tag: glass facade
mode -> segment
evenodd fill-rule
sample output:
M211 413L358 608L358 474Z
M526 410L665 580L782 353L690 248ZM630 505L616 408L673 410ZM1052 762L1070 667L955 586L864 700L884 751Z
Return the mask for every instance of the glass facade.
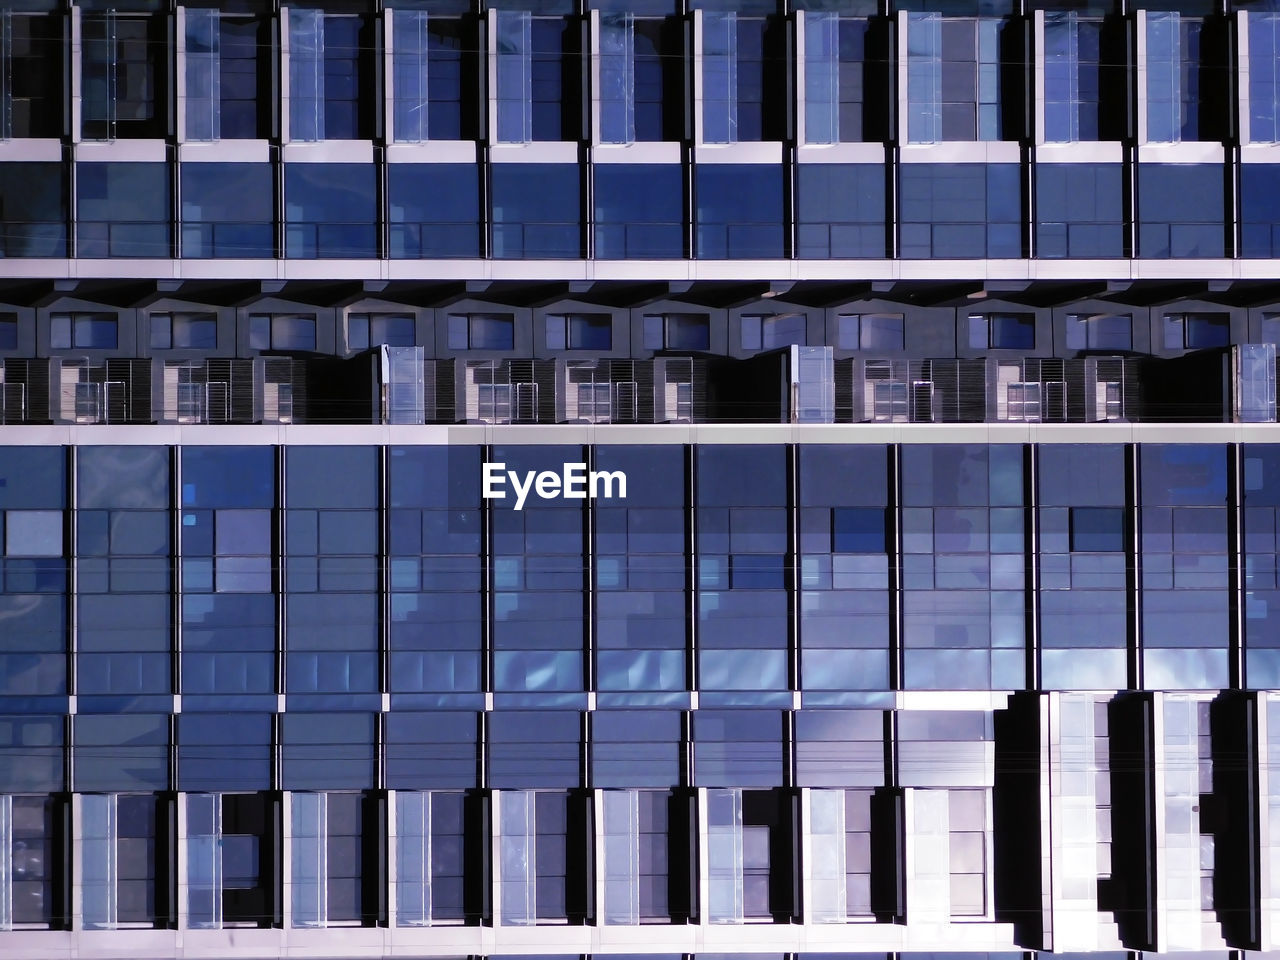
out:
M396 5L380 12L292 7L277 13L185 7L174 13L86 8L75 16L79 46L72 49L69 13L0 12L0 135L15 151L0 161L4 256L34 258L283 259L923 259L1271 258L1279 215L1269 193L1274 161L1257 149L1276 142L1274 12L1138 9L1119 14L1102 7L1020 12L1000 3L972 10L901 0L892 9L814 4L784 14L767 1L739 10L615 4L581 15L549 5L476 11ZM1105 143L1162 150L1088 150L1064 164L1060 146ZM948 143L989 144L952 162L936 152ZM641 146L626 163L591 152ZM982 240L960 227L986 224L995 233ZM797 152L745 146L794 142ZM119 140L139 141L133 150L99 147ZM57 138L75 147L64 158L51 146ZM548 146L577 143L576 156Z
M0 11L0 795L0 955L44 958L400 956L824 960L1161 954L1228 960L1276 950L1273 748L1280 751L1277 546L1276 367L1275 13L1237 5L1019 6L997 0L532 2L188 6L83 2Z

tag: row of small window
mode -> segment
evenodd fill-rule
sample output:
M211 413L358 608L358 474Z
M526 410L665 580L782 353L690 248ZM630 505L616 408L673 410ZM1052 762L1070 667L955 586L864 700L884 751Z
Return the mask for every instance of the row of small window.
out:
M687 138L687 35L683 19L610 12L599 16L596 50L586 50L581 19L501 9L481 18L395 8L387 12L391 25L389 139L405 142L480 138L481 45L491 32L496 63L493 118L498 143L579 139L587 131L583 93L587 62L592 62L599 114L595 137L606 144ZM783 16L703 10L697 43L701 61L701 143L787 139L789 71L801 79L805 143L890 139L893 92L893 20L812 10L799 13L804 41L791 65ZM1021 99L1029 82L1025 24L1009 16L967 17L917 11L906 15L906 132L910 142L1017 139L1024 135ZM378 132L379 73L385 39L375 16L288 7L282 29L288 36L289 140L372 139ZM270 18L185 8L184 71L175 71L188 140L266 138L274 132L269 92L275 83ZM1148 10L1145 15L1146 138L1153 143L1219 138L1229 134L1231 19ZM81 134L87 139L166 136L169 73L165 17L111 12L82 15ZM1050 141L1123 139L1129 114L1127 23L1086 13L1049 12L1039 42L1044 60L1044 135ZM15 78L2 86L4 138L61 134L63 29L57 16L4 13L3 55ZM1275 64L1278 14L1250 11L1245 38L1249 141L1275 143L1280 129Z
M594 259L884 258L895 247L900 258L1021 258L1030 238L1037 258L1092 257L1277 256L1280 252L1280 195L1271 165L1241 164L1238 202L1228 200L1222 164L1139 163L1134 175L1139 216L1132 216L1124 187L1121 163L1037 164L1031 172L1035 209L1032 237L1026 236L1025 170L1015 163L799 164L634 164L508 163L386 164L385 208L377 186L382 167L372 163L284 163L282 199L276 195L276 169L268 163L182 163L177 170L181 203L172 210L169 167L157 163L83 162L74 166L74 250L77 257L317 258L516 258ZM70 211L67 167L51 162L0 163L0 201L6 213L0 244L6 257L62 257L68 254ZM1239 242L1228 210L1240 209ZM583 205L585 178L591 179L591 205ZM785 206L794 179L794 212Z
M118 317L107 313L52 313L49 318L49 348L56 350L116 350L120 343ZM904 350L904 316L898 313L837 314L834 346L844 350L896 352ZM543 316L546 349L553 350L611 351L614 346L613 314L569 313ZM971 349L1036 350L1036 316L1030 313L999 312L967 315L967 346ZM248 347L255 350L312 351L318 349L315 315L274 313L248 315ZM1162 347L1167 350L1223 348L1232 342L1229 313L1188 312L1163 314L1160 330ZM515 346L515 315L496 313L451 313L446 315L446 344L449 349L513 350ZM704 314L664 313L642 316L642 347L647 350L710 350L711 318ZM1065 342L1067 350L1131 351L1134 343L1131 314L1067 314ZM150 349L217 350L217 315L197 313L151 313L150 318ZM407 313L352 313L346 316L347 349L362 350L374 346L413 346L417 340L415 315ZM806 313L741 314L738 341L743 350L768 350L809 343ZM0 350L17 350L19 321L14 315L0 315ZM1260 341L1280 344L1280 316L1263 316Z
M896 855L904 825L901 791L817 789L804 791L713 789L703 793L708 827L705 848L700 849L696 793L678 790L577 791L397 792L389 805L384 795L350 792L251 794L79 794L72 803L81 861L79 884L84 928L173 927L169 909L175 884L182 887L189 929L280 926L286 905L275 901L275 876L284 873L292 927L372 925L380 921L381 862L395 863L389 900L402 927L480 923L495 914L503 925L689 923L704 915L711 923L889 920L902 915L896 892L903 866ZM0 930L57 926L66 871L60 863L72 845L61 824L65 797L0 795ZM942 882L931 894L945 916L974 919L990 917L991 811L988 789L914 790L918 820L934 819L918 840L929 847L929 880ZM604 837L603 904L595 904L592 849L597 818ZM176 876L176 806L186 804L186 876ZM798 902L799 867L812 883L808 918ZM490 831L499 837L494 887L487 890ZM277 841L288 819L286 863L276 862ZM800 866L801 832L809 834L813 861ZM698 869L708 874L708 903L698 904ZM382 824L393 817L394 828L386 836Z

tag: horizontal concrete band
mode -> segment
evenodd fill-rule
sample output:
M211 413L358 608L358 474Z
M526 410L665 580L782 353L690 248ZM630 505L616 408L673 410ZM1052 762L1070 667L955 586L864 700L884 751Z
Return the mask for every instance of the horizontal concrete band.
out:
M1280 443L1280 423L1103 423L1081 424L1009 423L943 424L716 424L396 425L372 424L152 425L0 425L0 446L189 445L476 445L615 444L642 445L687 444L834 444L1053 443L1076 444L1170 443Z

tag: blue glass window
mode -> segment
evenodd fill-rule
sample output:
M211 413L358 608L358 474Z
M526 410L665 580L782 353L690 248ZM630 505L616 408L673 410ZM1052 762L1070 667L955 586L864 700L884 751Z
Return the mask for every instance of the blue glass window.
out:
M681 95L683 91L683 32L680 20L637 16L631 13L603 12L600 21L600 141L607 143L626 143L680 139L682 120Z
M316 323L314 315L294 314L249 314L249 347L256 350L299 351L314 351L316 347Z
M217 315L210 313L151 313L150 318L150 344L153 349L217 349Z
M737 446L703 447L696 449L698 560L699 687L706 703L770 705L789 685L786 651L788 541L786 534L786 461L782 447Z
M531 495L517 512L513 496L494 501L491 511L494 595L493 656L495 690L518 703L579 704L584 683L583 656L583 593L587 572L581 560L585 524L584 501L545 499ZM529 470L562 472L564 464L584 461L581 448L561 446L511 446L493 448L489 460L506 464L505 469L523 477Z
M376 170L372 165L333 163L294 163L285 165L284 180L286 224L285 233L285 256L292 258L351 258L376 256L378 219L375 188Z
M22 698L8 700L10 710L61 709L66 691L67 605L64 594L68 580L63 513L66 493L63 449L51 447L8 448L0 459L0 620L5 624L5 642L0 652L0 698ZM37 759L33 776L38 776L44 761Z
M803 164L796 167L797 253L801 258L882 258L886 252L885 215L885 169L880 165L827 165Z
M492 215L493 256L500 259L552 258L569 259L581 257L581 183L579 167L575 164L502 164L493 164L490 172Z
M6 79L0 91L0 99L3 103L3 116L0 120L0 133L5 139L24 138L56 138L63 134L64 36L64 18L56 13L29 13L11 10L6 19Z
M374 111L366 107L371 104L375 80L374 21L364 16L350 14L327 14L320 10L289 8L290 71L289 137L297 141L371 139L374 128Z
M1124 512L1120 508L1098 507L1077 507L1070 510L1070 526L1071 550L1075 552L1119 552L1125 549L1124 524Z
M912 164L902 164L899 171L900 251L903 258L1016 258L1022 256L1022 208L1019 166L1012 164Z
M1043 258L1110 258L1124 256L1124 216L1122 167L1118 164L1038 164L1035 171L1036 207L1036 255Z
M480 222L478 168L472 164L397 164L387 166L387 181L390 227L390 255L394 258L422 258L477 257L480 251Z
M181 232L183 257L224 258L257 258L274 256L274 176L270 165L245 163L183 163L181 167Z
M647 350L707 351L710 347L710 318L703 314L644 314L643 319L643 347Z
M599 164L594 166L594 256L599 259L677 259L684 255L685 235L683 169L677 165Z
M287 597L285 603L286 649L285 678L287 692L315 708L358 708L375 699L379 686L378 532L380 525L377 488L378 450L364 447L290 447L286 452L286 498L285 537Z
M1277 510L1280 504L1280 450L1270 445L1246 445L1244 449L1244 519L1245 657L1246 676L1242 685L1248 688L1274 688L1280 685L1280 589L1276 530Z
M118 318L113 314L81 313L54 313L49 316L49 340L51 349L116 349L118 345Z
M887 552L888 459L884 446L802 445L799 452L800 646L801 685L805 704L840 704L855 691L887 690L889 681L889 559Z
M305 713L291 710L282 715L282 787L289 790L356 790L373 788L376 774L374 715L369 713Z
M270 789L272 758L272 718L270 714L205 714L185 712L178 717L177 738L177 789L187 792L218 791L257 791Z
M1012 445L945 445L911 446L902 447L903 507L901 518L903 551L905 682L910 689L1019 689L1025 684L1025 563L1022 448Z
M169 789L169 715L89 715L81 714L73 717L73 743L72 752L75 774L73 786L77 792L154 792ZM121 756L129 757L129 763L121 763Z
M392 447L390 453L391 671L393 702L429 705L453 703L480 690L482 625L484 611L480 500L480 455L476 447Z
M386 715L387 782L390 789L438 789L475 787L479 782L478 716L472 711L442 711L427 713L395 711Z
M968 346L972 349L1002 349L1035 350L1035 314L1002 313L970 314L968 318L969 329Z
M835 710L805 709L795 714L797 783L806 786L881 786L884 781L884 714L877 710Z
M1144 444L1139 448L1142 498L1141 521L1143 680L1146 689L1219 689L1228 682L1227 649L1230 619L1227 522L1227 450L1221 445Z
M270 98L259 96L260 81L264 87L270 81L262 75L270 60L265 51L270 51L269 24L265 18L236 16L213 9L188 8L186 12L186 85L185 89L186 139L192 141L265 138L270 135Z
M165 136L168 104L166 54L169 45L167 20L164 16L119 14L112 10L102 14L91 13L83 17L81 27L82 85L81 120L85 140L114 140L120 138L161 138Z
M1047 11L1044 25L1045 62L1044 99L1044 132L1046 141L1060 143L1099 140L1102 20L1082 16L1075 11Z
M837 346L842 349L884 352L900 351L904 349L904 317L900 314L886 314L868 313L864 314L838 314L837 319Z
M1247 140L1254 143L1280 143L1280 72L1277 68L1277 59L1280 55L1280 46L1276 43L1280 35L1280 14L1274 12L1248 11L1249 81L1248 85L1249 109Z
M711 710L699 709L693 713L694 779L698 786L778 787L782 785L782 715L777 710Z
M387 345L400 347L413 346L415 341L415 319L412 314L362 313L352 313L347 316L348 346L354 350L361 350L373 346Z
M577 787L581 779L581 715L575 711L496 711L491 714L489 728L489 782L497 789L515 789Z
M888 58L883 38L887 35L873 19L842 16L834 11L805 10L803 14L805 34L805 142L816 144L884 140L889 96Z
M612 336L613 318L611 314L550 314L545 317L545 341L549 350L610 350L612 346Z
M449 349L511 350L514 346L514 317L509 314L490 314L473 313L469 314L449 314L447 318L447 342Z
M1240 206L1241 224L1241 255L1245 257L1267 258L1280 256L1280 178L1275 165L1243 163L1239 167L1241 202Z
M747 16L739 13L705 10L703 18L703 120L702 141L708 143L729 143L783 139L779 93L785 89L784 71L786 58L781 46L782 24L773 17Z
M1073 314L1066 316L1066 347L1071 350L1128 351L1132 349L1132 316L1127 314Z
M90 258L119 257L170 257L170 198L168 168L162 163L78 163L76 174L77 211L76 234L76 256Z
M701 259L777 258L784 256L783 181L781 168L774 165L700 164L695 167L695 198L696 256ZM743 204L742 197L752 197L751 204Z
M1222 67L1211 62L1211 48L1204 19L1182 15L1178 12L1147 10L1146 22L1147 142L1164 143L1214 139L1210 131L1218 119L1211 116L1215 109L1227 110L1227 104L1211 94L1227 86L1215 83L1214 70Z
M67 252L67 186L59 163L9 162L0 165L0 203L5 213L0 227L0 251L7 257L65 257Z
M13 715L0 717L0 789L8 793L53 793L64 789L63 769L64 716Z
M527 11L497 10L497 141L502 142L577 140L581 126L579 88L578 26L576 21L567 17L536 16Z
M1138 206L1141 219L1138 238L1138 254L1143 258L1220 257L1224 256L1224 187L1222 166L1215 164L1194 164L1182 165L1141 163L1138 170Z
M592 715L591 782L601 788L624 788L678 786L680 782L681 716L675 711L639 710L599 710Z
M473 132L467 114L468 99L474 104L474 93L468 59L477 42L476 33L470 21L460 17L438 16L426 10L397 8L393 9L393 59L394 81L393 131L396 142L421 142L429 140L457 140L469 138Z
M81 447L78 452L78 494L79 522L77 526L79 628L78 669L81 711L167 709L171 683L169 594L172 568L168 503L169 451L161 447Z
M1230 341L1230 315L1225 313L1194 312L1190 313L1164 314L1163 319L1163 346L1167 349L1201 349L1227 346Z
M1000 44L1006 21L990 17L969 18L914 12L908 14L908 141L914 143L997 140L1003 137Z

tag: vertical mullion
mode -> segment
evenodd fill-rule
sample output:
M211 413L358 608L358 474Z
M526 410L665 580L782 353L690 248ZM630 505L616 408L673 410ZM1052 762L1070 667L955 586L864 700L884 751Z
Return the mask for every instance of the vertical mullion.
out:
M533 52L532 47L532 14L523 10L519 15L521 28L521 48L520 53L522 90L521 95L521 142L531 142L533 138L533 102L532 69Z
M0 92L0 110L4 111L0 117L0 138L7 139L12 138L12 105L13 95L12 72L12 11L4 10L0 22L0 84L4 84Z
M0 930L12 929L12 874L13 828L12 809L13 797L9 795L0 795Z
M110 11L106 16L106 36L107 98L106 108L107 140L111 141L116 138L116 108L118 57L117 35L116 30L117 20L115 11Z
M113 930L118 924L118 877L119 868L117 852L118 834L118 794L110 794L105 799L106 822L105 857L107 871L106 880L106 925Z

